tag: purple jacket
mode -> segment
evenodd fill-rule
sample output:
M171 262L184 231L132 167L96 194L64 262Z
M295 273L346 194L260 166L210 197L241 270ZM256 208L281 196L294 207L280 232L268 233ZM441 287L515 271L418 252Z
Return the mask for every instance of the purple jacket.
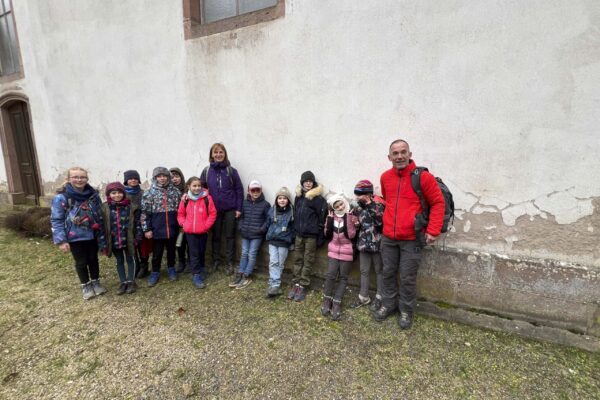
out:
M228 210L242 211L242 206L244 191L239 175L236 169L230 166L229 162L224 163L212 162L209 167L205 168L200 177L203 184L208 190L214 201L217 211L230 211Z

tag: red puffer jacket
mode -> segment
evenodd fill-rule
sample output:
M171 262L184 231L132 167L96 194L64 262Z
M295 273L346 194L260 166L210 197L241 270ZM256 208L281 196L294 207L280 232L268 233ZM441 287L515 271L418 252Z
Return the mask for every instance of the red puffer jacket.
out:
M393 240L416 240L414 221L416 215L423 211L418 197L411 185L411 172L417 167L412 159L407 167L399 171L393 167L382 174L380 180L382 194L386 202L386 206L383 217L383 235ZM421 187L425 200L430 206L429 222L426 232L433 236L438 236L441 232L445 207L444 198L433 175L424 171L421 175Z
M205 196L201 195L196 201L189 199L187 201L183 200L180 203L178 211L177 218L179 225L183 227L183 231L188 234L203 234L208 232L213 225L216 219L217 213L212 197L207 193ZM208 211L206 208L206 203L204 197L208 196Z

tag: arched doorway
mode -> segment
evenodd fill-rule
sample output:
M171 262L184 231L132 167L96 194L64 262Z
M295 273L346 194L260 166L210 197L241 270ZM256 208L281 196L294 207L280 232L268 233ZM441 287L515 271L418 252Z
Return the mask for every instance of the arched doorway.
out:
M39 204L39 198L42 194L36 150L30 121L28 100L25 96L18 94L8 94L0 98L0 138L7 175L9 202L15 204Z

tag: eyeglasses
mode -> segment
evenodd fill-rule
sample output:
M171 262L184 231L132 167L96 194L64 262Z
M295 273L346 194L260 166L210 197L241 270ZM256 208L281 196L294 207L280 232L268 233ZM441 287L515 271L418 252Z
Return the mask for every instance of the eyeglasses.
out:
M86 176L71 176L70 179L73 180L86 180L89 178Z

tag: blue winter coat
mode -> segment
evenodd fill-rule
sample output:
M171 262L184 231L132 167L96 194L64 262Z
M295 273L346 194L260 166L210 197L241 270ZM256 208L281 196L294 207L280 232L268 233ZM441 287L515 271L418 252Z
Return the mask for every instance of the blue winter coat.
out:
M293 211L291 206L287 205L282 211L276 204L270 208L267 220L267 224L268 228L266 236L266 240L270 241L274 245L280 247L287 247L293 243L295 239L295 232L293 224Z
M99 248L105 249L107 244L104 232L104 224L101 211L101 202L97 191L87 184L82 193L76 193L69 183L68 185L53 198L51 209L51 224L53 239L53 243L58 244L97 239Z
M254 239L263 238L267 230L267 220L270 208L270 204L265 199L262 192L260 196L255 202L249 194L245 200L244 200L242 208L242 214L240 220L239 227L242 237L246 239Z

